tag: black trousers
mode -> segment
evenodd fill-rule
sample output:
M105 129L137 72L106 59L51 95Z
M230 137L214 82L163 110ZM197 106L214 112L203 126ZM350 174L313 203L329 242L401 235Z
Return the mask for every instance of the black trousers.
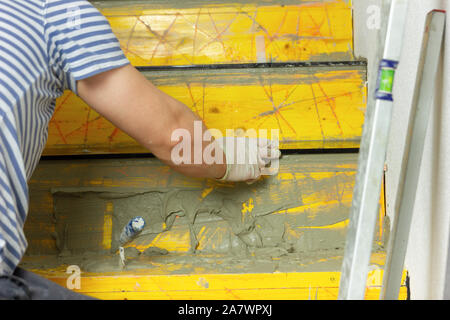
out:
M18 267L17 267L13 274L14 275L0 275L0 299L3 300L95 300L97 299L74 292L59 285L38 275Z

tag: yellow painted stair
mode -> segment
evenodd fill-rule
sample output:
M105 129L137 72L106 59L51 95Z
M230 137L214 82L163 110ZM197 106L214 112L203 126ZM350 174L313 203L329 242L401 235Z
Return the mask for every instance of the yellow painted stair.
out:
M337 297L339 278L357 163L357 155L331 155L289 155L282 158L278 176L264 179L253 185L237 185L201 179L191 179L175 173L155 159L140 158L122 159L44 160L39 166L30 182L31 211L26 227L29 243L28 254L22 265L62 284L68 283L69 275L65 273L69 266L78 266L82 272L81 292L103 298L176 298L189 299L216 298L236 298L309 299L311 294L319 299L333 299ZM386 232L383 196L374 244L367 297L375 298L380 290ZM120 230L129 219L139 214L147 220L146 230L127 248L128 263L124 271L119 268L117 249ZM260 280L260 288L248 282L247 277ZM163 283L159 290L147 286L149 282ZM184 281L194 281L193 287L185 288ZM209 288L197 284L206 279ZM406 296L406 287L402 287L402 297Z
M287 67L277 68L163 71L144 71L145 76L163 91L181 101L188 106L203 119L208 127L220 130L225 137L227 134L226 129L243 130L253 129L257 131L276 129L280 129L280 146L284 149L315 149L358 148L363 124L366 99L366 75L365 66L326 66L320 67ZM80 98L68 91L58 100L54 116L50 123L48 144L43 154L47 155L118 153L145 153L146 151L131 138L87 106Z
M203 119L209 127L221 130L226 135L225 129L261 129L278 128L281 132L282 149L357 148L362 130L366 100L366 71L365 64L353 58L352 5L346 0L320 1L265 1L263 5L257 1L198 1L97 1L93 2L108 19L121 44L122 49L132 64L141 68L146 76L162 90L186 104ZM138 144L92 110L72 93L66 92L57 102L53 119L50 123L48 142L44 155L146 152ZM282 68L242 68L242 64L268 64L287 64ZM186 69L173 69L181 66L198 67Z
M353 39L351 3L347 0L318 1L302 0L265 1L219 0L208 1L204 0L184 1L169 0L143 1L107 1L91 1L108 19L125 53L133 64L137 66L220 64L235 63L313 61L348 61L353 59Z
M172 171L150 155L129 137L93 111L73 93L66 92L57 102L43 159L30 181L30 212L25 226L29 247L21 265L73 290L104 299L336 299L357 164L357 156L366 105L366 64L353 57L352 9L350 0L282 1L231 0L221 1L192 0L116 1L91 1L108 19L129 61L160 89L186 104L212 128L220 130L278 129L284 155L280 163L280 173L274 177L266 177L254 185L220 183L216 181L187 178ZM389 222L385 216L384 193L383 189L365 298L377 300L382 282L384 250ZM127 267L121 271L117 254L118 234L127 220L138 215L145 216L147 224L141 235L127 248ZM74 286L70 270L81 270L80 287ZM407 287L403 286L399 298L405 299Z

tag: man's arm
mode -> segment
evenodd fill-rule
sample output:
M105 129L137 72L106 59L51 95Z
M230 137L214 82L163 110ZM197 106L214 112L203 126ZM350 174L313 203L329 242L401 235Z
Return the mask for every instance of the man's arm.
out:
M220 149L222 164L196 164L189 165L185 164L175 165L171 159L172 148L179 143L171 141L172 132L177 129L185 129L190 132L191 140L191 150L194 150L194 121L201 121L188 107L158 89L130 64L123 67L105 72L83 80L79 80L77 84L78 95L90 106L101 115L130 136L164 162L174 169L188 176L207 178L220 178L224 176L226 171L225 156ZM202 137L207 128L203 124ZM203 148L207 147L205 142Z

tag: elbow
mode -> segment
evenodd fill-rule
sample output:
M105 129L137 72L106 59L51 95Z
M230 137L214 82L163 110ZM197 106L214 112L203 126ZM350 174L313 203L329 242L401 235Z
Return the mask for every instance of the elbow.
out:
M170 165L192 164L194 160L194 149L197 135L201 141L205 127L203 123L188 107L175 100L168 99L164 115L160 116L158 122L151 128L147 129L145 145L154 155L164 162Z
M171 123L166 125L164 130L157 132L150 130L146 135L147 139L141 144L163 162L170 165L178 165L182 163L188 164L191 156L189 150L191 150L193 146L193 141L191 133L189 130L177 125L177 120ZM180 162L180 159L185 161ZM189 159L185 158L189 156Z

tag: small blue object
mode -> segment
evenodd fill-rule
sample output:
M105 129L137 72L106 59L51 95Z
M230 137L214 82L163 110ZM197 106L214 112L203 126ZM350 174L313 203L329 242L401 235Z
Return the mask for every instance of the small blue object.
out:
M145 226L145 221L142 217L138 216L130 220L124 228L120 236L120 245L122 246L134 239L144 228Z
M380 100L393 101L393 86L395 74L398 65L398 61L383 59L380 64L376 92L376 99Z

